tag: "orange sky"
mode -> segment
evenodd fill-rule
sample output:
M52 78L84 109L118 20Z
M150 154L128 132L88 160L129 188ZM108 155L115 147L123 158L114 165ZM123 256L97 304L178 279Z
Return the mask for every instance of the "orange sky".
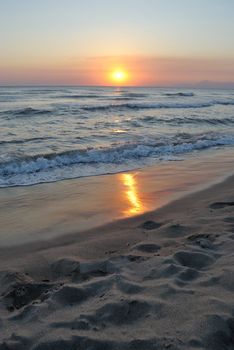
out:
M58 62L54 61L49 63L43 62L27 62L21 65L13 64L9 67L1 68L1 79L3 83L16 84L20 84L23 82L26 84L33 84L36 82L39 84L103 85L115 85L115 82L110 77L111 73L116 70L122 70L127 72L127 78L122 85L141 86L164 86L182 84L191 84L206 80L214 80L214 76L216 82L230 81L234 81L234 60L229 59L189 58L145 57L147 56L102 56L104 57L76 58L72 58Z
M89 0L42 0L38 1L24 0L7 0L1 2L0 13L0 85L9 84L40 84L111 85L115 83L110 78L110 72L119 69L126 70L128 77L125 82L126 85L152 85L156 86L189 84L207 80L219 82L234 82L234 23L233 19L234 7L234 0Z

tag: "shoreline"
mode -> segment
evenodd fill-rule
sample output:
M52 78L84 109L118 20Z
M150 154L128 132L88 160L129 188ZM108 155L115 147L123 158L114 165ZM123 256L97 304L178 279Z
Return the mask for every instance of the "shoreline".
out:
M191 158L180 161L163 162L160 164L135 171L101 176L97 176L61 181L60 182L19 187L11 187L0 190L1 195L0 206L0 220L1 224L0 245L5 247L30 242L44 241L74 233L84 231L126 218L135 216L155 210L174 200L223 180L232 173L234 157L231 149L204 152L198 159L195 155Z
M194 191L177 198L153 210L145 212L141 214L125 218L121 218L86 230L73 232L69 234L53 237L49 239L29 242L17 245L0 247L0 263L3 258L8 257L11 250L15 256L17 252L24 255L26 252L46 250L61 248L82 242L94 241L95 242L102 241L109 238L105 236L114 231L138 229L141 228L142 222L152 220L156 217L161 218L173 212L173 218L177 211L184 210L188 202L190 206L192 201L203 200L208 203L210 198L215 199L213 197L223 197L224 204L229 187L233 187L234 183L234 173L232 173L217 182L212 183ZM90 260L97 258L98 257L88 257L89 254L82 258ZM100 230L105 235L104 237L99 235ZM230 190L230 197L234 196ZM212 195L212 192L215 192L215 196ZM128 250L128 245L126 245L126 250ZM192 207L196 207L195 203ZM11 255L8 259L12 259ZM220 191L223 194L220 196Z
M0 250L0 308L1 312L0 321L1 334L0 339L0 349L10 348L15 350L74 349L78 347L83 350L98 348L113 350L154 350L158 349L187 350L203 349L214 350L232 349L233 343L234 305L233 297L234 285L234 175L222 182L175 200L156 210L142 215L118 221L71 236L56 237L50 242L36 242L21 246Z

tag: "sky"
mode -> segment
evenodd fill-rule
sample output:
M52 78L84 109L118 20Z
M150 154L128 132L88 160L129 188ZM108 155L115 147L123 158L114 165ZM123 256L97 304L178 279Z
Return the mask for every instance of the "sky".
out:
M7 85L57 85L112 85L116 83L111 77L114 71L126 72L126 79L122 84L145 86L170 86L195 84L201 81L211 81L218 83L234 82L234 0L39 0L0 0L0 85Z

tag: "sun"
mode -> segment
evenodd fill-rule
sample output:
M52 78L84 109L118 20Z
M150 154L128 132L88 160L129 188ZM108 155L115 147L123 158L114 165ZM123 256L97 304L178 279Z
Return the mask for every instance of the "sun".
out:
M114 82L116 84L122 84L126 82L127 78L128 75L126 71L122 70L113 70L111 74L111 78L112 82Z

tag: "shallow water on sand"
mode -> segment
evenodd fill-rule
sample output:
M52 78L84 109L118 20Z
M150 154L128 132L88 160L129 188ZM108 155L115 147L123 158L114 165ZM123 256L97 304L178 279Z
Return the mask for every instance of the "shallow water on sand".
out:
M48 240L52 238L79 232L120 219L135 216L158 208L193 191L206 187L213 183L220 181L233 172L234 155L231 149L224 151L223 150L211 151L202 154L199 158L195 154L189 159L178 162L162 162L153 167L110 175L84 178L26 187L18 187L1 189L0 206L0 246L17 245L34 241ZM101 234L102 230L97 230L97 234Z

